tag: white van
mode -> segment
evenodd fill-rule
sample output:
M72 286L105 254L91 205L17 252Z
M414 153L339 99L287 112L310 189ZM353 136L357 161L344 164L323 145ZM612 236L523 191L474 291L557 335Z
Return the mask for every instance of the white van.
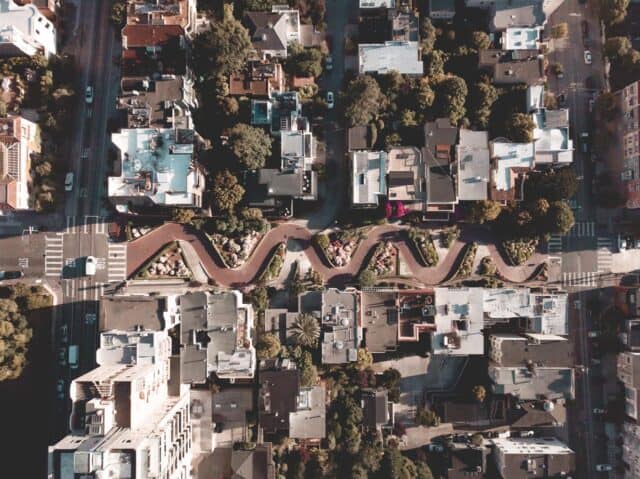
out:
M85 260L85 275L90 276L94 276L96 273L96 258L92 256L87 256Z
M66 174L65 181L65 191L69 192L73 190L74 172L70 172Z

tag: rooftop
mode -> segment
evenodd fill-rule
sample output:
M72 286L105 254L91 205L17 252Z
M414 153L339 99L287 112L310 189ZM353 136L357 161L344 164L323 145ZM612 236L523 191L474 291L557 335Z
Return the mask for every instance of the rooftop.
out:
M187 28L195 15L195 6L191 0L131 0L128 2L126 15L128 24L178 25ZM192 5L193 12L189 10Z
M531 115L536 126L533 133L536 158L536 163L570 163L573 159L573 142L570 138L569 133L569 109L551 110L541 109Z
M567 446L556 438L548 437L538 437L534 438L498 438L491 440L499 454L493 454L497 463L498 471L503 478L514 479L528 479L532 477L561 477L570 476L575 468L575 453Z
M419 15L417 10L411 11L394 10L389 13L391 21L391 40L396 41L402 41L417 42L420 40L419 35Z
M273 62L260 62L254 61L249 63L247 68L239 74L231 76L229 82L229 95L243 95L261 97L268 97L272 92L277 93L284 91L284 75L281 64Z
M258 185L263 187L265 195L269 197L288 197L304 199L313 199L317 197L317 176L315 171L298 169L285 171L277 169L268 169L264 168L259 170L257 179Z
M0 0L0 52L3 56L23 54L31 56L42 50L45 56L55 55L57 51L57 34L54 24L41 14L37 7L31 4L23 5L18 5L12 0ZM6 47L13 46L13 50Z
M356 151L351 153L352 175L352 204L356 206L371 206L378 205L379 197L386 194L385 176L386 172L387 153L382 151L377 152L367 151Z
M253 310L251 306L243 303L242 294L236 291L215 293L199 292L180 296L180 307L181 323L180 327L181 343L181 375L183 383L203 383L212 372L221 378L253 378L255 369L255 350L251 341L253 326Z
M311 440L324 438L326 434L326 394L324 386L315 386L308 388L301 388L297 400L296 411L289 414L289 437L301 440Z
M427 194L429 203L457 203L456 183L454 177L455 169L453 154L453 147L456 143L458 135L458 128L450 124L449 118L440 118L432 122L426 123L424 128L425 138L425 145L422 155L426 166Z
M398 342L398 309L396 301L397 294L394 292L375 292L361 291L362 326L365 330L365 340L367 349L372 353L383 353L396 350Z
M435 320L436 329L432 341L432 354L457 355L482 355L484 351L484 339L482 331L484 325L483 308L483 288L435 288L435 305L436 309Z
M286 56L287 46L292 41L300 41L300 22L298 10L293 10L286 7L274 6L272 12L265 12L253 11L245 12L243 19L243 24L248 28L252 43L256 50L265 54L273 52L277 55L281 55Z
M339 364L356 361L358 348L362 339L362 330L358 318L358 304L356 291L341 291L333 288L329 288L322 292L322 307L320 313L323 333L321 347L323 364Z
M364 150L368 150L370 148L371 136L371 128L368 124L367 126L356 126L348 128L348 151Z
M498 394L510 394L522 400L531 400L543 398L552 399L573 399L575 393L574 372L572 367L543 367L532 370L525 367L502 367L490 366L488 372L489 376L493 382L494 392Z
M512 192L513 196L520 197L520 192L514 191L519 176L529 171L533 168L535 161L533 143L514 143L507 141L492 141L490 144L491 157L493 161L492 172L492 185L495 190L499 192Z
M495 0L493 3L494 16L490 27L494 31L498 31L507 29L511 27L533 27L543 25L546 21L546 15L543 9L543 0Z
M359 71L361 74L366 73L374 73L383 74L393 70L403 74L412 75L423 75L424 72L423 63L419 58L419 46L418 42L397 41L387 41L387 42L376 44L359 44Z
M264 428L266 434L273 434L279 431L288 433L289 427L290 413L295 412L297 408L298 398L300 391L300 380L299 371L294 368L281 369L261 370L259 377L260 385L259 401L260 421L260 426Z
M396 4L396 0L359 0L359 6L361 9L380 8L386 8L391 9L395 8Z
M460 135L459 144L456 148L456 152L458 163L458 197L460 201L486 200L488 196L488 184L490 177L490 155L488 141L488 132L484 131L473 131L465 129L460 129Z
M390 418L389 410L388 393L387 389L363 389L361 404L363 412L363 425L370 430L376 430L389 422Z
M162 46L177 38L183 37L185 33L183 28L179 25L159 25L137 24L135 25L127 25L123 28L122 33L123 48L127 49L132 48L141 48Z
M497 365L514 367L532 365L543 367L574 367L573 344L566 338L561 336L529 333L522 335L503 333L490 335L489 341L491 346L489 356Z
M502 45L504 50L535 50L539 48L540 36L542 28L538 27L523 28L519 27L507 28L503 33L502 38Z
M114 330L131 330L137 327L147 330L160 330L172 327L176 321L175 316L177 306L175 296L140 296L136 295L118 296L105 295L100 298L99 331Z
M389 199L409 202L426 200L425 181L425 167L420 150L414 147L394 147L389 150L388 158L387 177L387 186Z
M479 68L489 70L492 74L494 83L499 84L514 84L523 83L527 85L538 85L543 84L546 78L544 70L544 57L536 50L511 50L507 51L503 50L490 49L480 51L479 56Z

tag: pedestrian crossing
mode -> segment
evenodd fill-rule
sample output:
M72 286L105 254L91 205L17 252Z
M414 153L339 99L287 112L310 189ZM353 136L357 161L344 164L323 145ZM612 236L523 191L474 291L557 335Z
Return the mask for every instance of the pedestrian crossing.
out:
M108 218L95 215L86 215L83 217L67 216L66 221L66 228L65 233L70 234L80 232L84 234L107 234L108 224Z
M551 234L548 243L548 254L557 254L562 253L563 249L563 243L562 236L554 234Z
M63 269L63 244L64 238L60 234L55 236L45 236L45 276L60 276Z
M127 277L127 247L126 243L108 243L107 277L108 282L119 281L124 281Z
M567 236L576 237L591 237L595 236L595 222L589 221L591 222L576 222L571 230L567 234Z
M612 242L611 238L597 237L597 250L596 254L597 260L597 268L598 272L606 272L611 270L612 260Z
M587 288L591 287L592 288L597 287L598 276L598 272L564 272L562 282L564 286L568 287Z

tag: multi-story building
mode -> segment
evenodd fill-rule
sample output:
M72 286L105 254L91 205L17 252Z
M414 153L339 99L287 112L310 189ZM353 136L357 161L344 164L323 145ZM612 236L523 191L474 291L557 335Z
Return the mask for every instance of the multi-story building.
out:
M288 45L293 42L301 43L301 25L298 10L288 8L288 6L274 5L271 12L245 12L243 19L243 23L249 31L252 43L254 48L262 59L277 58L286 58L288 53Z
M41 52L46 58L57 53L57 32L54 24L40 12L37 6L33 4L18 5L12 0L0 0L0 56L15 56L24 55L31 56Z
M624 479L640 479L640 425L634 422L624 422L623 427L622 440L623 438L622 451L622 460L625 466L625 470Z
M49 449L49 479L73 479L79 477L105 477L127 479L150 477L173 479L186 479L190 477L191 457L191 432L189 402L189 388L180 384L179 378L170 377L171 341L166 331L135 330L131 331L108 331L102 334L96 357L99 367L75 379L71 384L70 397L73 404L70 422L71 433Z
M195 31L195 27L197 18L196 0L127 0L127 25L178 25L183 28L187 35L191 35Z
M112 141L119 150L121 167L119 175L108 177L108 193L110 200L119 211L127 211L130 205L137 206L201 207L205 184L205 175L194 157L195 141L195 131L190 129L147 128L145 129L125 129L112 135Z
M637 421L639 417L640 399L640 353L628 351L624 351L618 355L617 366L617 371L618 379L623 383L625 391L625 413L631 418Z
M532 477L550 478L555 477L568 477L575 471L575 453L565 444L555 438L549 437L537 437L533 438L493 438L494 452L493 456L498 474L505 479L528 479Z
M28 180L32 154L40 152L39 133L38 125L20 116L10 116L6 118L0 118L0 211L28 209L29 203Z
M640 208L640 82L635 82L616 92L618 101L622 114L622 119L620 123L620 144L618 145L622 158L620 178L627 191L627 208L632 209Z

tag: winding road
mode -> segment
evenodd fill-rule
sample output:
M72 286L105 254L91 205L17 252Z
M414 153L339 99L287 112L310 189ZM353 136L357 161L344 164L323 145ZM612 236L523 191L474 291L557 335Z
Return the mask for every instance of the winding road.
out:
M485 246L496 264L499 274L503 280L512 283L523 283L530 279L538 266L547 259L546 255L537 252L529 261L528 265L518 266L511 266L506 263L486 231L475 229L464 230L460 238L449 248L448 253L435 267L425 267L420 264L406 238L406 228L392 225L377 226L367 232L367 237L361 242L349 263L343 267L330 267L322 254L317 251L312 241L313 233L301 226L289 223L280 225L270 230L261 241L247 262L239 268L231 269L224 266L215 250L205 236L191 227L175 223L166 223L145 235L128 243L127 255L127 274L129 278L166 244L172 241L181 240L191 244L197 255L206 274L219 285L237 288L243 287L253 282L269 261L275 249L280 243L294 240L303 250L313 270L317 271L328 285L342 286L352 281L367 260L372 249L381 241L390 241L397 247L402 258L415 279L426 285L435 285L443 283L449 276L457 262L465 245L473 241Z

